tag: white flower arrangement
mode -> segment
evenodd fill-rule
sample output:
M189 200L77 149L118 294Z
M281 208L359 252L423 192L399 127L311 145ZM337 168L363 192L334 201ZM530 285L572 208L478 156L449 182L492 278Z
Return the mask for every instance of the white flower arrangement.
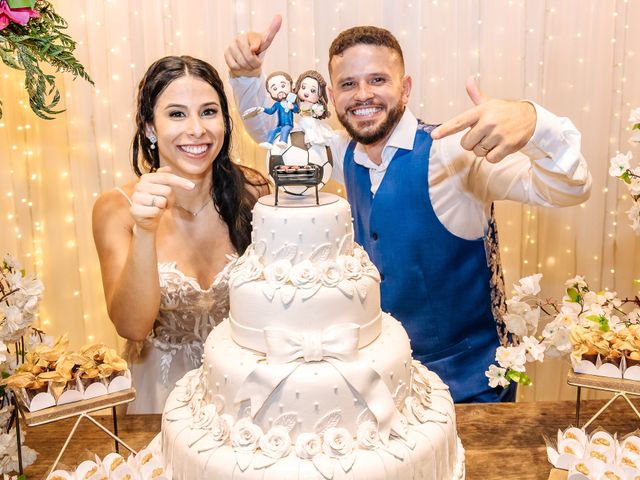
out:
M625 154L619 153L610 160L609 175L621 179L625 184L633 201L632 207L626 212L631 223L632 229L638 234L640 234L640 164L632 169L631 162L633 155L630 151ZM640 143L640 106L630 112L629 121L632 125L632 135L629 141L632 145Z
M531 380L526 371L527 362L543 361L545 357L561 357L571 354L577 361L586 351L585 344L577 341L578 333L582 336L604 337L608 348L615 350L619 344L626 351L631 347L625 337L640 324L640 301L637 297L633 299L620 299L615 292L593 292L583 277L577 276L565 282L566 291L560 304L539 298L541 273L522 278L514 287L511 298L507 302L506 328L510 334L511 345L497 347L495 359L498 365L491 364L485 374L491 387L506 387L512 381L525 385L531 385ZM541 332L537 332L539 325L544 320L545 325Z
M29 331L32 326L44 288L42 282L35 277L28 277L17 259L7 253L0 265L0 372L4 377L14 372L17 365L20 352L24 355L25 347L33 343L40 343L46 338L37 330L35 336L28 336L22 343L18 343ZM0 474L18 471L17 441L15 428L11 428L15 417L9 394L4 388L0 387ZM22 445L22 459L23 467L31 464L36 460L36 451ZM13 342L16 346L11 353L10 346Z

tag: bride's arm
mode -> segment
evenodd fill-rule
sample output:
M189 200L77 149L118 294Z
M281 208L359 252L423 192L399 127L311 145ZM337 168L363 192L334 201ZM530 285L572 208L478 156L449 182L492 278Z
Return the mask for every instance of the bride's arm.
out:
M130 340L144 340L151 329L159 311L160 297L155 240L155 232L137 228L129 212L129 203L119 192L112 190L101 195L95 203L93 210L93 233L100 264L105 297L108 313L119 335Z

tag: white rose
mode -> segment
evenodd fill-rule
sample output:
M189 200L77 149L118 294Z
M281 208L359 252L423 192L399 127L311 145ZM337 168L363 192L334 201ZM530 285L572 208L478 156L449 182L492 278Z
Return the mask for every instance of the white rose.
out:
M292 268L291 262L287 259L281 259L272 263L265 267L264 272L265 280L270 283L279 286L285 284L289 279L289 275Z
M284 427L278 426L272 428L264 435L260 438L259 445L263 454L271 458L279 459L287 455L291 446L291 441L288 430Z
M360 278L362 271L361 261L352 256L342 255L338 257L337 261L343 270L344 274L347 279L356 279Z
M223 414L225 415L220 415L215 418L211 426L211 434L214 441L224 443L229 437L230 433L233 423L233 417L227 414Z
M353 451L353 439L349 431L344 428L336 427L331 427L324 432L324 439L322 447L324 453L330 457L337 458L348 455Z
M372 421L365 421L358 427L357 436L358 445L364 449L374 449L378 447L380 440L377 425Z
M212 426L214 421L218 416L215 405L207 404L198 410L193 418L192 428L206 430L210 430Z
M308 260L305 260L293 266L290 275L291 281L294 286L301 288L312 288L319 280L320 276L318 270L312 262Z
M321 279L324 286L329 287L333 287L337 286L342 279L343 273L341 268L339 264L334 261L325 261L320 265Z
M202 408L207 406L204 400L204 393L197 388L193 395L190 401L189 406L193 417L198 417L199 413Z
M296 455L300 458L310 460L321 452L322 448L322 441L319 435L312 433L301 433L297 438L295 448Z
M263 433L259 426L255 425L248 419L244 419L236 423L231 432L231 439L234 450L251 453L255 451L258 445L258 443L263 434Z
M361 264L363 267L371 264L370 258L369 257L367 253L362 247L356 246L353 250L353 257L357 259Z

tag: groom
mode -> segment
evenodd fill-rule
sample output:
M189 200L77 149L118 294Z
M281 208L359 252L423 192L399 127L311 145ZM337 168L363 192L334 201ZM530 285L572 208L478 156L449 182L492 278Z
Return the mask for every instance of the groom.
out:
M343 179L353 212L356 241L362 244L381 273L381 308L401 321L411 337L413 356L435 371L450 387L455 402L513 400L514 390L490 389L485 373L504 337L502 282L491 202L504 199L545 206L571 206L587 200L592 182L580 149L580 134L568 119L559 118L532 102L490 99L481 92L472 78L465 85L474 106L436 128L418 121L407 106L413 79L405 74L403 52L395 37L385 29L362 25L341 32L331 44L329 52L330 96L344 130L331 144L338 181ZM260 81L262 58L279 29L281 20L278 15L265 32L239 35L224 52L240 112L263 95ZM262 142L271 126L264 118L244 122L253 139Z

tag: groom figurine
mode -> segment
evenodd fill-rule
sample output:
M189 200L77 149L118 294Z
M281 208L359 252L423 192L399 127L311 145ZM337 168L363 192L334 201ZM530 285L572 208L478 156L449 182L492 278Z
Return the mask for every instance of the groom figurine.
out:
M481 92L472 77L465 85L473 107L436 128L418 121L407 106L413 79L405 74L403 53L395 37L387 30L372 26L359 26L344 31L332 42L329 52L330 96L340 123L346 129L330 143L338 181L343 173L348 199L352 207L356 241L362 244L381 273L381 308L401 321L410 336L414 357L436 372L449 386L455 402L491 402L514 399L514 389L490 388L485 373L495 356L495 349L506 340L503 320L504 302L498 247L493 218L493 201L507 199L546 207L575 205L587 200L592 180L580 151L580 134L568 119L557 117L533 102L490 99ZM239 35L225 51L237 103L242 106L259 96L262 56L281 26L279 15L265 32ZM254 140L264 138L270 126L263 117L244 123Z
M270 73L265 83L268 93L274 101L272 107L265 107L258 109L262 112L271 115L277 112L277 126L271 130L266 142L260 143L260 147L268 149L272 148L276 136L280 134L278 145L284 149L287 145L288 137L294 123L292 114L300 112L296 100L296 96L292 91L292 79L288 73L281 71Z

